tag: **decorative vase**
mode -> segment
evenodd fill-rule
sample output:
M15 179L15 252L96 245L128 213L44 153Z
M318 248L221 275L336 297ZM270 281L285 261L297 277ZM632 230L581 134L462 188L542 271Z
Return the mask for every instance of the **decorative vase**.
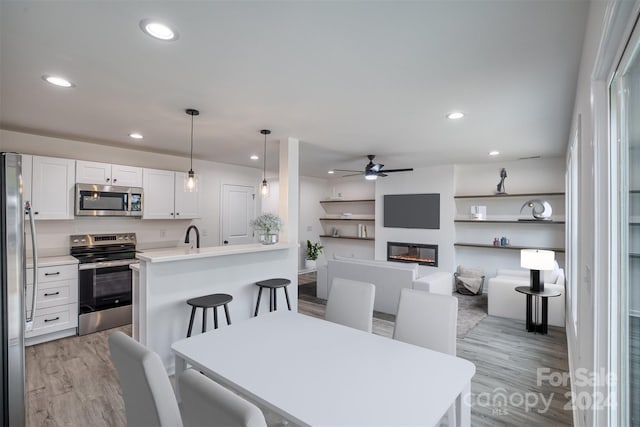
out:
M259 240L262 244L267 245L275 244L278 243L278 234L264 233L259 235Z
M305 262L305 268L308 270L316 269L317 265L317 261L315 260L306 259Z

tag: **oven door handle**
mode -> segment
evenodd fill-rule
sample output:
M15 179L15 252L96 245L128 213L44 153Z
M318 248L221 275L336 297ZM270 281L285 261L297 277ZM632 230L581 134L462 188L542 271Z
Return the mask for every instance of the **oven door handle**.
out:
M136 259L127 259L125 260L120 260L105 262L92 263L82 264L79 265L79 270L87 270L103 268L115 267L120 266L124 266L140 262Z

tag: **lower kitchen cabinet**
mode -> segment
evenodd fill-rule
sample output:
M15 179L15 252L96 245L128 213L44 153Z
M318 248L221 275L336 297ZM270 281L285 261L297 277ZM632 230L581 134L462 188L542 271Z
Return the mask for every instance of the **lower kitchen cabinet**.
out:
M38 287L36 291L36 306L33 320L32 329L25 332L25 345L32 345L68 336L76 335L78 323L78 268L76 263L71 265L59 265L42 267L38 267ZM27 315L31 314L33 293L33 271L30 267L27 271L26 309Z

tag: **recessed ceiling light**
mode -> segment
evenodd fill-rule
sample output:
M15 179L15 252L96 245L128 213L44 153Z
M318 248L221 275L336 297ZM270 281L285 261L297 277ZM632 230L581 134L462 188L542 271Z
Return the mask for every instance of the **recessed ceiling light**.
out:
M53 85L67 88L75 86L75 85L68 80L62 77L56 76L47 75L43 75L42 78L47 82Z
M492 150L494 151L490 151L489 154L491 156L496 156L500 154L500 152L496 150Z
M176 31L167 25L157 21L149 19L145 19L139 22L140 28L148 35L157 39L167 41L176 40L178 37L177 31Z
M128 134L130 135L128 136L133 139L143 139L143 135L139 133L136 132Z
M255 155L251 155L250 158L252 160L259 160L259 156L258 156L254 154Z
M330 170L326 173L330 174L334 174L335 172L332 170Z
M447 113L447 118L450 119L454 120L463 118L464 117L464 113L460 112L452 112L448 114Z

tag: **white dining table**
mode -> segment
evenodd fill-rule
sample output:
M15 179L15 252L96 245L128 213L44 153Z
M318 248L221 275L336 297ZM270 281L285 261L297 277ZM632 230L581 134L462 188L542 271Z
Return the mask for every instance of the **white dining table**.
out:
M277 311L175 342L172 346L175 356L176 379L190 365L220 383L276 413L293 423L305 426L435 426L452 404L456 401L456 425L470 426L470 382L475 372L475 365L466 360L290 311Z

